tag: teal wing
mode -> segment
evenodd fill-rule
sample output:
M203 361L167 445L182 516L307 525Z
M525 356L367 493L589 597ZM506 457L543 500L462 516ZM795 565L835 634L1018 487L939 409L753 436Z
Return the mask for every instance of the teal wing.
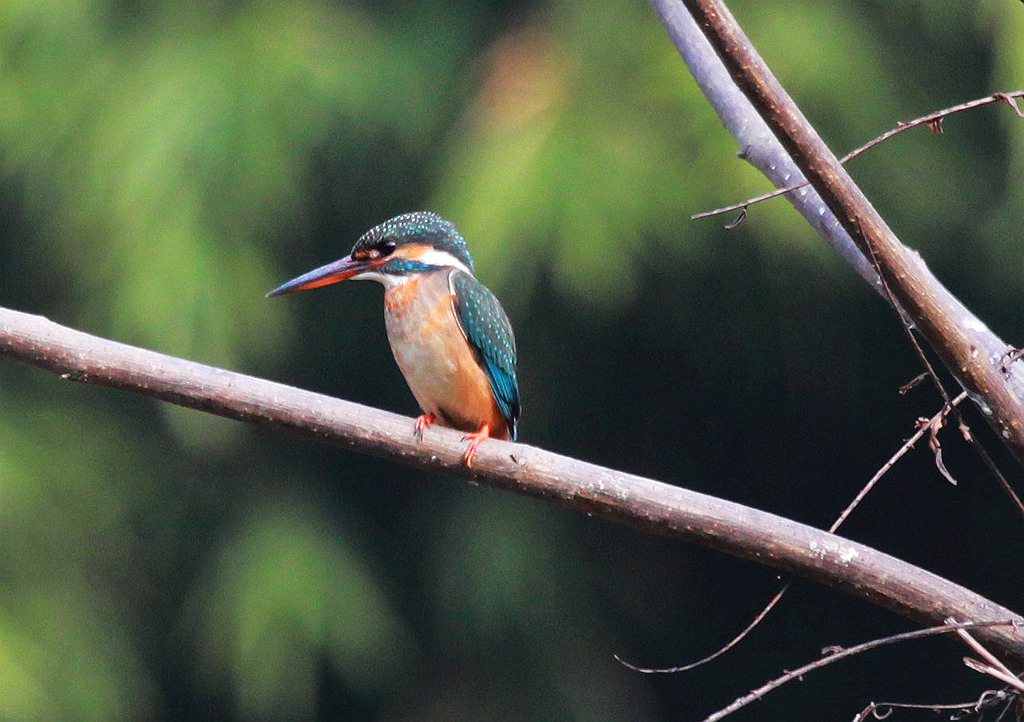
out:
M511 325L504 311L494 294L470 274L460 270L454 270L450 276L450 284L455 301L454 305L457 318L467 339L487 377L498 406L508 423L511 439L516 440L517 423L520 413L520 399L516 368L517 360L515 341Z

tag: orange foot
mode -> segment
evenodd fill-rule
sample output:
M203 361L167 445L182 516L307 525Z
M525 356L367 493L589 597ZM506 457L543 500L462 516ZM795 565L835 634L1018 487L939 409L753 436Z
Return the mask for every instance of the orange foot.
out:
M476 431L463 437L462 441L471 441L463 457L463 461L467 467L471 468L478 447L484 440L490 438L490 433L491 429L490 424L485 423Z
M414 427L414 434L418 440L422 440L423 433L425 429L436 421L436 416L432 413L426 413L417 417Z

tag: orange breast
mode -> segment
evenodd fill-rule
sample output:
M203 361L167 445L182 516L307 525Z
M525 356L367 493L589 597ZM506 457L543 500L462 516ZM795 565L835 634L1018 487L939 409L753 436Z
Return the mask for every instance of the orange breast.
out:
M509 438L507 425L496 404L488 381L462 331L456 316L448 280L448 271L444 270L414 277L404 284L388 288L385 294L385 317L388 336L396 361L423 412L434 414L441 425L469 432L476 431L484 424L491 425L491 435L498 438Z

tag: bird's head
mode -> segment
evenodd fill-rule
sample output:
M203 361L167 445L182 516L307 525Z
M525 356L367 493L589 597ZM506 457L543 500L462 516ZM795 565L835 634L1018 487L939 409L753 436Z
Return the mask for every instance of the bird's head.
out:
M358 240L348 256L313 270L289 281L268 293L268 297L305 290L348 280L375 280L387 286L399 285L415 274L446 268L457 268L473 274L473 264L465 241L452 223L431 212L412 212L395 217L371 229Z

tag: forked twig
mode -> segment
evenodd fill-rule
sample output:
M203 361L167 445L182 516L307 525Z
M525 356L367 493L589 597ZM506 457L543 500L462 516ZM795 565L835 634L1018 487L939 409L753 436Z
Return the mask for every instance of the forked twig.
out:
M832 524L829 528L829 533L835 533L885 474L889 472L901 458L907 454L927 432L939 426L952 409L967 398L966 392L962 392L932 417L919 423L916 430L876 472ZM628 661L617 654L613 655L618 662L635 671L647 674L664 674L688 671L716 659L737 645L760 623L781 600L793 583L791 576L765 606L743 630L727 643L711 654L699 660L687 664L668 667L643 667Z
M931 428L937 425L951 412L952 408L963 402L967 397L966 392L961 392L930 419L918 424L916 430L878 470L851 502L829 529L833 532L843 523L884 475L889 472L902 457L906 455Z
M988 453L971 431L959 409L952 401L946 389L915 335L911 321L897 300L882 269L871 242L865 237L870 260L878 275L884 293L892 308L896 311L905 334L925 369L926 374L932 381L943 400L945 409L951 409L956 418L961 435L975 451L1024 518L1024 503ZM938 421L928 425L930 436L929 444L935 457L936 466L941 474L955 486L956 481L946 468L942 460L941 449L937 434L944 417ZM1016 349L1007 354L1001 366L1003 373L1009 373L1009 365L1020 356ZM1020 113L1014 102L1007 100L1015 110ZM1000 97L1007 94L996 94Z
M942 133L942 121L950 115L997 102L1003 102L1010 106L1017 115L1024 118L1024 114L1016 103L1016 98L1024 97L1024 89L1005 93L999 92L986 97L973 100L928 114L907 122L898 121L896 126L839 159L844 164L877 145L909 129L927 124L935 133ZM800 183L777 189L742 202L692 215L690 220L697 220L733 212L740 211L741 215L726 227L734 228L746 218L748 208L753 205L805 187L810 183L806 180Z
M957 635L974 651L986 661L981 663L971 658L964 658L964 664L975 671L988 675L1012 687L1019 692L1024 693L1024 682L1004 663L973 637L966 629L961 628L956 630ZM953 624L953 620L949 618L948 623Z
M995 622L964 622L927 628L873 640L847 648L828 648L828 655L784 674L755 689L705 718L703 722L716 722L751 703L760 699L766 694L795 679L800 678L812 671L854 655L887 645L910 640L950 633L958 630L979 627L1013 625L1014 621L999 621Z

